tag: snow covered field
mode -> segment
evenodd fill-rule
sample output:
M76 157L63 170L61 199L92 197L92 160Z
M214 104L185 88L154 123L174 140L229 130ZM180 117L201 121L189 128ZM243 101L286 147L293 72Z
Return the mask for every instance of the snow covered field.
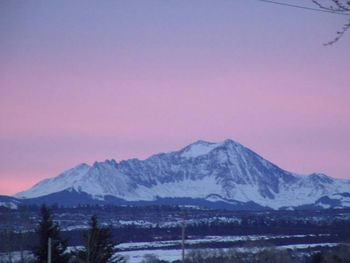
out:
M181 259L181 249L157 249L155 250L139 250L123 252L118 253L126 258L128 263L139 263L148 255L153 255L162 260L165 260L170 262ZM276 247L279 249L302 249L318 247L320 246L325 247L333 247L339 245L336 243L324 243L320 244L301 244L282 246ZM256 248L252 247L250 248L237 248L236 250L239 252L256 252L265 248ZM205 251L210 251L212 252L219 251L219 249L209 249L205 249ZM220 249L222 252L229 249Z
M185 241L185 244L190 245L198 244L219 243L226 242L249 241L255 241L262 240L260 241L277 239L294 238L313 237L320 236L318 237L325 236L329 236L329 234L322 234L316 235L312 234L310 235L257 235L235 236L208 236L198 239L189 239ZM177 246L181 245L181 240L169 240L165 241L143 242L136 242L124 243L117 245L117 248L121 250L130 250L151 249L164 248L168 247Z
M181 249L142 249L140 250L118 252L117 254L125 257L128 263L139 263L148 255L153 255L157 257L162 260L166 260L170 262L181 259ZM338 243L323 243L319 244L300 244L281 246L276 247L279 249L302 249L318 247L320 246L325 247L333 247L338 245ZM249 247L249 248L242 247L234 249L238 252L256 252L264 248ZM13 261L20 260L21 256L19 251L11 252L11 257ZM9 259L9 255L6 253L0 253L0 261ZM205 249L205 251L209 251L213 252L218 251L225 251L229 249ZM31 256L28 251L24 251L25 258L30 258ZM74 248L70 248L70 250L74 250ZM124 246L125 244L121 244Z
M139 242L122 243L115 247L121 251L116 253L125 257L129 263L139 263L148 255L153 255L162 260L166 260L171 262L181 258L181 250L172 248L175 246L179 247L181 243L181 240L171 240L167 241ZM330 236L327 234L322 234L318 235L258 235L236 236L206 236L201 238L185 240L187 245L194 245L203 244L201 245L209 244L225 242L247 241L251 240L252 241L279 239L296 238L323 236ZM313 248L321 246L326 247L333 247L338 245L338 243L313 243L311 244L297 244L277 246L278 249L300 249ZM251 252L253 253L266 248L250 246L248 247L240 246L235 248L229 248L239 252ZM13 261L20 260L21 256L20 251L10 253ZM204 248L199 250L209 251L212 252L227 251L228 248L221 249L213 248ZM9 255L6 253L0 253L0 261L9 259ZM24 251L25 258L31 257L30 251ZM68 250L73 251L79 247L69 247ZM187 249L188 253L192 249Z

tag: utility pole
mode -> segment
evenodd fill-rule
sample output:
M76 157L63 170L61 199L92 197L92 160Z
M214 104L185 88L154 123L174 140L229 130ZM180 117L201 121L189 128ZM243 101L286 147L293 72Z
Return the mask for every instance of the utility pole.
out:
M91 239L90 230L88 233L87 249L87 263L90 263L90 256L91 252L90 249Z
M186 262L185 261L185 231L186 223L185 219L186 215L184 209L182 212L182 263Z
M47 262L50 263L51 263L51 257L52 259L51 250L51 237L49 237L48 240L48 258Z

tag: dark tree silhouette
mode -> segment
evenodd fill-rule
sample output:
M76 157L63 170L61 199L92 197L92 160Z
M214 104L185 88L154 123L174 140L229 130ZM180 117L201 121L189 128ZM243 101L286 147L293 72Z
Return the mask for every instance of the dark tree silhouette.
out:
M101 228L98 223L96 215L91 217L89 224L90 228L89 228L88 232L83 235L84 243L84 248L78 252L78 256L79 262L92 263L99 263L120 262L124 262L123 258L117 256L113 257L114 251L115 243L112 239L112 236L110 228Z
M68 262L68 256L65 252L67 245L67 241L60 238L60 230L58 225L52 221L50 210L44 205L41 208L41 220L36 230L38 238L38 245L33 249L33 253L35 257L35 262L40 263L46 263L48 259L48 241L51 237L51 256L52 254L51 261L53 263L64 263Z
M334 12L347 14L350 15L350 1L348 0L342 0L344 1L338 0L332 0L324 1L316 0L312 0L312 2L322 9ZM342 38L345 33L350 27L350 17L340 30L336 32L336 35L334 39L324 44L327 45L331 45L338 41L338 40Z

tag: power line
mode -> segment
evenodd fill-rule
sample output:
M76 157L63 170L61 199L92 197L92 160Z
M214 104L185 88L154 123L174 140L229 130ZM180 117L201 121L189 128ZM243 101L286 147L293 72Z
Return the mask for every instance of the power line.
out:
M342 13L335 11L321 9L309 7L297 5L285 3L275 1L267 0L256 0L259 1L267 3L279 5L296 8L307 10L322 12L335 14L339 15L350 16L350 14Z

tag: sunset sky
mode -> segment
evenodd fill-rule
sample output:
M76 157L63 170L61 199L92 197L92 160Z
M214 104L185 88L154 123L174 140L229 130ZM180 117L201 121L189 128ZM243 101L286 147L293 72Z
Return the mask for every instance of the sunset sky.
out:
M332 39L348 18L343 16L276 5L254 0L223 0L55 1L30 1L0 1L0 194L12 194L30 187L41 179L54 176L82 162L92 163L96 160L139 158L143 159L155 153L177 150L197 140L220 141L230 138L243 144L284 169L303 174L322 172L337 178L350 178L350 31L335 45L327 46L322 44ZM309 0L279 1L315 7Z

